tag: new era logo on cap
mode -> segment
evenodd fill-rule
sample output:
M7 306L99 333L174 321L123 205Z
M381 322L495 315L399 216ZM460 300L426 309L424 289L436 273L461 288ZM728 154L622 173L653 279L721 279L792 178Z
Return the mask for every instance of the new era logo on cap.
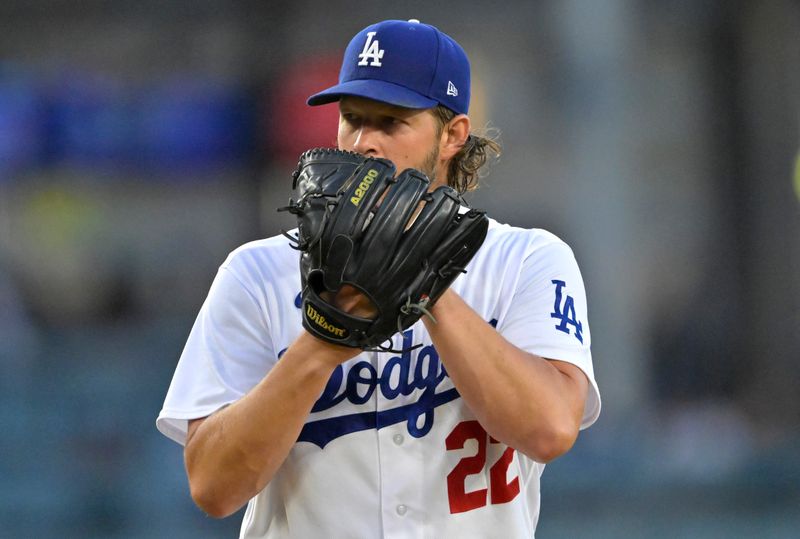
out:
M454 84L450 81L448 81L447 94L448 95L455 96L453 97L458 96L458 90Z
M470 94L470 66L465 52L457 42L433 26L413 20L407 21L388 20L372 25L359 32L350 42L345 52L339 76L340 83L308 98L308 105L319 105L336 101L343 95L359 96L409 108L430 108L440 104L458 113L468 113Z

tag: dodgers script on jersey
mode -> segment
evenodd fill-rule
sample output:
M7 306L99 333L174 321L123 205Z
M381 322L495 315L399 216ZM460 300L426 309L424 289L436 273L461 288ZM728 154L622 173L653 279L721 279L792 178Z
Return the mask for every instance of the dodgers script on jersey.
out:
M545 467L490 437L467 408L450 379L421 321L394 337L394 349L422 346L400 354L365 352L337 367L313 408L293 449L269 485L249 502L242 525L241 538L325 537L338 538L369 537L405 538L478 537L533 537L539 514L539 478ZM302 330L299 296L298 254L283 235L243 245L231 254L220 269L188 339L156 424L162 433L183 445L189 419L205 417L242 397L266 375ZM591 383L581 428L589 427L600 414L600 397L593 371L584 284L571 249L554 235L541 230L525 230L491 221L486 241L452 288L482 317L514 345L541 356L571 362L584 371Z

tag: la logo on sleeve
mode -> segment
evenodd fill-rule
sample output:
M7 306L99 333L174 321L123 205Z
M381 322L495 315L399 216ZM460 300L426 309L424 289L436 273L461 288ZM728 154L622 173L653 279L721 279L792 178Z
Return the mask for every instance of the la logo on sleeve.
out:
M583 343L583 337L582 333L583 327L581 322L577 320L574 302L574 298L569 295L565 295L563 291L566 286L565 281L557 280L550 281L556 286L555 293L554 311L550 313L552 318L560 320L560 323L555 326L556 329L567 334L571 334L570 326L574 329L574 335L580 343Z

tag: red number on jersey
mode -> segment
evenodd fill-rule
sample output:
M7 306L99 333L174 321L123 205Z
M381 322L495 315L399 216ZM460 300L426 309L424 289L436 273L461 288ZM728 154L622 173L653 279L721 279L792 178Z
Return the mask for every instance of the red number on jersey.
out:
M466 493L466 477L481 472L485 466L487 438L486 433L477 421L466 421L458 424L445 440L447 450L454 450L463 449L466 441L472 439L478 441L478 450L475 455L462 458L454 468L447 476L448 494L451 514L469 511L486 505L487 489L482 489Z
M514 449L508 446L499 460L490 468L491 494L491 504L500 504L509 502L515 498L520 492L519 477L515 477L510 483L507 480L507 472L513 459L514 453ZM490 438L491 443L500 443L496 440Z
M490 440L486 432L476 420L460 422L445 440L447 450L458 450L463 449L467 440L475 440L479 446L475 455L462 458L447 476L448 494L451 514L469 511L485 506L487 502L487 488L466 492L466 480L467 476L481 473L486 465L487 440L493 444L500 443L492 437ZM515 477L510 483L507 479L507 474L514 455L514 448L508 447L497 461L489 468L491 496L489 501L493 504L499 504L506 503L514 499L520 492L519 478Z

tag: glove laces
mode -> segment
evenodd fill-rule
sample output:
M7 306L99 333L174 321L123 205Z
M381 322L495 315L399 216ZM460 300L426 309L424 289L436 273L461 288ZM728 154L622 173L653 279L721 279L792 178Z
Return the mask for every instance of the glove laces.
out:
M433 323L437 323L435 318L427 308L430 302L430 298L426 295L423 295L418 302L412 302L410 296L407 297L405 304L400 307L401 316L400 314L397 319L398 328L398 332L402 333L403 330L402 325L402 315L418 315L416 314L427 316Z

